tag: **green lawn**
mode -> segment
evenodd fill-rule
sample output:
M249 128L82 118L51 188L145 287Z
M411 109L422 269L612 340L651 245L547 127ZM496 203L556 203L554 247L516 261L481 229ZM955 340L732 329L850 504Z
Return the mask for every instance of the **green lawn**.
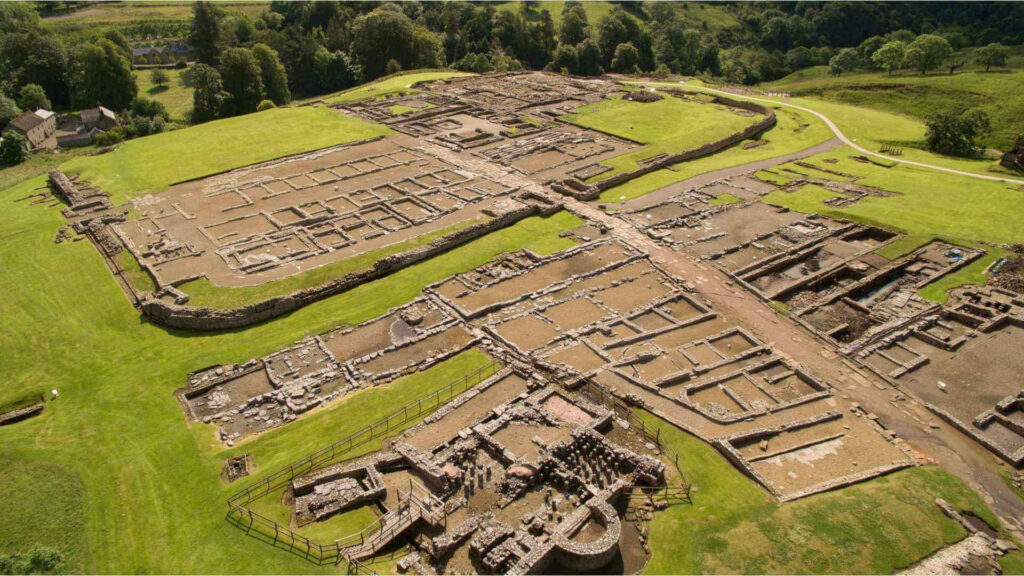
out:
M807 159L810 163L843 172L862 176L858 183L878 187L898 194L891 197L868 197L844 208L835 208L823 205L822 200L836 195L815 186L805 186L793 193L775 191L763 200L803 212L812 212L859 221L920 236L942 237L954 242L969 243L975 242L1016 243L1024 242L1024 193L1005 184L944 173L924 168L903 165L887 168L855 161L849 157L857 153L850 148L845 147ZM789 163L783 166L802 172L807 170Z
M947 518L933 502L939 496L961 510L969 510L996 526L999 521L974 492L960 480L934 466L901 471L844 489L817 495L781 505L706 444L647 413L639 413L646 423L661 427L661 440L680 455L680 466L690 482L698 488L691 505L677 505L655 515L649 529L653 555L644 572L651 574L745 573L861 573L890 574L967 535L957 523Z
M308 106L291 108L279 108L221 120L124 142L113 152L97 156L78 157L61 166L68 173L77 173L85 180L107 192L115 204L150 193L158 193L175 183L198 178L254 163L343 143L389 134L390 130L383 126L370 123L325 107Z
M984 284L983 270L1004 252L1000 249L979 243L1003 244L1024 242L1024 192L1001 183L942 173L928 169L904 165L886 168L850 160L855 151L844 147L806 160L810 163L847 173L864 176L857 182L898 193L891 197L868 197L842 209L826 205L822 202L837 195L815 185L805 185L793 192L774 191L761 199L766 202L798 211L848 219L905 233L907 237L883 248L879 253L888 258L900 257L934 238L966 246L977 246L989 251L984 257L920 291L922 297L936 301L945 301L947 290L966 284ZM784 164L797 171L806 172L806 168Z
M858 73L838 77L828 76L826 67L820 66L801 70L782 79L765 85L766 89L784 91L796 96L878 110L911 117L919 124L937 111L947 110L959 105L978 108L989 114L993 122L992 131L984 141L990 146L1004 150L1011 146L1016 136L1024 131L1024 100L1019 92L1024 78L1024 70L1002 69L987 73L980 69L960 71L953 75L935 71L925 76L909 71L902 71L891 77L882 72ZM923 129L918 137L906 138L914 133L899 125L893 136L886 136L885 132L875 132L880 139L897 141L906 140L914 142L922 140ZM850 123L851 128L857 128L857 123Z
M453 274L481 265L501 252L527 248L546 254L570 247L573 241L557 236L563 232L582 225L582 221L565 210L547 218L531 217L428 260L404 269L393 274L413 282L394 296L399 297L394 306L415 296L423 286ZM273 296L285 294L301 289L315 286L350 272L370 267L378 259L387 255L406 251L453 230L446 229L434 234L426 235L382 249L310 270L299 275L253 287L218 287L204 278L183 284L180 288L191 296L189 305L229 308L260 301Z
M162 103L166 108L172 121L184 122L187 114L193 107L193 89L184 85L182 74L187 71L183 69L164 69L169 78L169 82L161 87L152 83L151 79L152 69L141 69L134 72L138 87L138 93L140 97L152 99Z
M616 203L638 197L663 187L707 172L766 159L802 150L830 139L832 134L825 124L810 114L780 106L775 108L778 124L762 134L760 139L767 144L744 150L742 144L733 146L712 155L677 164L630 181L622 185L608 189L601 194L599 202Z
M601 162L614 169L598 176L593 180L601 180L620 173L639 169L639 161L662 154L676 154L720 139L739 131L760 120L762 116L744 116L731 112L723 106L689 101L666 95L662 100L646 103L625 100L617 96L580 107L574 114L564 115L561 119L577 125L601 131L647 145L640 149Z
M479 365L479 357L462 356L424 378L403 381L348 397L337 405L227 450L219 445L212 426L186 422L172 391L182 386L188 371L213 364L242 362L271 352L307 335L372 318L416 295L429 280L430 263L314 304L279 319L246 329L221 333L188 333L164 329L140 320L92 245L87 242L52 243L55 231L65 223L59 209L13 201L45 183L42 175L0 192L0 256L4 269L0 284L5 299L0 306L0 405L53 387L61 393L38 417L0 429L0 457L6 471L0 477L0 553L24 551L36 544L57 546L68 556L68 571L92 573L228 573L336 572L335 566L317 567L249 537L224 521L225 499L239 485L227 486L217 476L227 456L245 452L254 454L258 478L430 390ZM540 236L537 228L519 237L528 242ZM548 242L569 242L554 235Z
M449 70L420 71L412 71L387 77L344 91L315 98L331 105L350 103L395 93L411 93L415 91L412 86L417 83L435 80L474 75L474 74Z

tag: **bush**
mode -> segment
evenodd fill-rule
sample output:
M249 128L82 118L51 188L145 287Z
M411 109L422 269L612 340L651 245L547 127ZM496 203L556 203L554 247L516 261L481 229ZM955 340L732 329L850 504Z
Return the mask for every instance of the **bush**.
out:
M273 101L265 99L260 102L257 107L257 111L263 111L275 108L276 107Z
M180 58L175 62L174 67L176 69L185 69L187 66L187 62L184 58Z
M130 112L136 115L143 116L149 118L161 118L166 121L169 117L164 104L158 101L137 97L132 102L130 108Z
M52 574L61 572L64 564L63 555L57 550L43 546L35 546L26 554L16 553L8 555L0 555L0 574Z
M27 140L19 133L12 131L6 134L0 144L0 163L10 166L23 162L27 156Z
M17 105L14 100L5 96L0 93L0 127L6 126L10 121L12 119L22 112L21 110Z
M981 150L976 141L990 128L990 121L987 115L979 110L972 110L968 111L961 108L933 116L927 122L926 142L928 149L941 154L964 157L976 157Z
M394 59L390 59L387 63L385 69L385 74L387 75L394 74L400 72L402 68L401 64Z
M97 145L104 146L108 146L116 144L124 138L120 128L115 128L105 132L100 132L95 136L94 141Z

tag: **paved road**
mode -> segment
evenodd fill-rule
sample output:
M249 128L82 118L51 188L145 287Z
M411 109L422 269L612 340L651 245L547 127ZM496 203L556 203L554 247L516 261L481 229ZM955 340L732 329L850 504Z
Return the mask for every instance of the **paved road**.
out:
M702 90L727 96L733 96L774 105L781 105L812 114L822 120L842 142L865 154L895 162L927 168L974 178L1024 185L1024 180L986 175L918 162L885 155L862 147L850 139L825 115L808 108L780 101L762 98L704 87L699 87Z
M807 367L809 371L834 387L836 395L859 403L916 450L921 458L935 463L961 478L982 496L1016 538L1024 540L1024 502L1006 484L1000 474L1000 463L994 455L956 429L940 421L917 399L907 392L893 387L869 371L861 369L836 353L834 349L803 327L775 313L751 293L736 286L727 275L714 266L693 259L658 243L625 221L601 210L594 205L566 197L562 200L569 210L590 220L608 225L616 236L649 253L654 261L676 276L693 284L699 297L703 298L723 319L746 328L781 355Z

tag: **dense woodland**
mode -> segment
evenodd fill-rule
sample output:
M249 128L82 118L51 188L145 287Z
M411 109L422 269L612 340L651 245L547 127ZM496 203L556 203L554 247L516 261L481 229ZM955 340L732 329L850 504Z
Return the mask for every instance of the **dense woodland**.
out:
M594 22L582 3L547 4L530 1L507 6L486 2L273 2L253 17L205 1L193 4L191 21L121 29L109 28L71 35L54 34L42 24L42 16L81 8L82 2L3 3L0 7L0 125L21 110L46 104L62 109L76 109L100 103L128 114L125 137L162 130L166 114L159 105L140 99L132 71L130 38L178 35L188 40L198 58L185 79L195 90L191 122L201 122L343 89L401 70L446 67L475 72L541 69L591 76L608 72L696 75L730 83L754 84L777 79L807 66L828 65L832 75L859 69L889 71L905 67L925 73L977 62L989 67L1005 64L1008 46L1024 43L1024 2L782 2L704 3L730 12L737 24L712 29L687 14L702 9L700 3L620 2ZM547 6L560 9L554 16Z

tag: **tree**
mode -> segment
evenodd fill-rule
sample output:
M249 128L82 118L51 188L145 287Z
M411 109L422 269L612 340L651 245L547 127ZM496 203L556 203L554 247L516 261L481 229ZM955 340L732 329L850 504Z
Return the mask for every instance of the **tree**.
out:
M394 59L390 59L387 63L385 67L385 74L388 75L396 74L401 72L402 68L401 64Z
M264 89L261 77L261 70L251 50L244 48L230 48L222 52L219 69L224 90L233 96L228 110L223 110L222 115L245 114L255 111L259 103L264 97Z
M630 74L639 73L639 53L635 46L631 43L624 43L617 46L611 64L611 69L616 72Z
M364 80L371 80L386 74L385 67L389 61L394 60L405 69L414 61L415 30L411 20L394 6L385 5L355 19L352 30L351 54L361 67Z
M66 74L68 63L67 53L61 43L52 38L34 31L27 33L16 33L4 34L0 39L0 85L6 79L13 86L21 86L27 84L39 84L53 101L62 104L69 104L69 92Z
M314 58L314 67L322 90L329 92L339 91L353 86L358 83L359 77L358 67L354 65L346 54L340 51L328 52L326 48L321 47Z
M587 76L599 76L605 72L601 65L601 56L600 49L596 41L592 38L588 38L576 46L578 65L577 74Z
M985 71L989 73L991 66L1004 66L1008 55L1009 51L1006 47L998 43L991 43L983 47L976 49L973 54L973 60L977 63L985 66Z
M220 24L221 12L220 8L210 2L198 1L192 5L192 13L193 17L191 25L189 40L195 51L199 62L207 64L216 64L219 56L220 50L219 42L220 38Z
M829 73L835 76L840 76L843 72L852 71L859 65L859 56L857 50L852 48L844 48L829 60Z
M572 45L559 44L557 48L553 59L550 65L551 69L558 72L576 74L578 69L578 55L576 47Z
M979 110L966 110L962 108L957 108L950 111L934 115L927 122L927 129L925 138L928 149L941 154L964 157L973 157L978 155L979 149L977 139L987 132L990 126L990 121L987 115Z
M94 44L90 44L80 48L72 55L68 73L68 79L71 89L73 106L82 108L94 106L100 103L116 111L126 108L135 97L137 92L137 87L128 61L117 46L107 39L103 39Z
M5 126L15 117L20 114L22 110L17 106L16 102L12 99L0 94L0 127Z
M265 44L259 43L252 46L252 52L260 68L261 77L267 97L276 105L283 105L288 103L291 98L286 71L278 56L277 52Z
M196 64L190 71L190 82L194 89L193 96L193 109L191 115L192 123L200 123L219 118L224 101L231 96L224 90L220 74L215 68L205 64Z
M14 131L9 131L0 143L0 160L4 165L11 166L21 163L27 158L27 142L24 136ZM9 572L12 573L21 573L19 572Z
M903 63L905 57L906 45L901 41L895 40L886 43L871 55L871 59L877 67L888 70L890 77L897 68Z
M163 86L169 83L169 76L164 70L160 69L154 69L150 74L150 79L153 84L157 86Z
M922 34L906 47L904 66L917 69L921 74L925 74L930 70L937 67L952 53L952 49L948 41L940 36L929 34Z
M616 6L610 13L601 19L598 28L598 42L601 52L603 66L609 67L620 44L632 43L638 54L638 66L643 69L649 67L653 68L653 55L650 35L638 20L626 12L623 8Z
M585 9L581 4L574 4L570 5L567 3L563 12L561 25L559 29L559 41L562 45L569 46L574 46L586 39L590 37L589 25Z
M4 2L0 4L0 29L4 32L26 32L39 29L41 20L39 15L30 3L22 2Z
M42 87L36 84L25 84L19 92L18 101L19 106L24 110L51 109L52 107L51 103Z

